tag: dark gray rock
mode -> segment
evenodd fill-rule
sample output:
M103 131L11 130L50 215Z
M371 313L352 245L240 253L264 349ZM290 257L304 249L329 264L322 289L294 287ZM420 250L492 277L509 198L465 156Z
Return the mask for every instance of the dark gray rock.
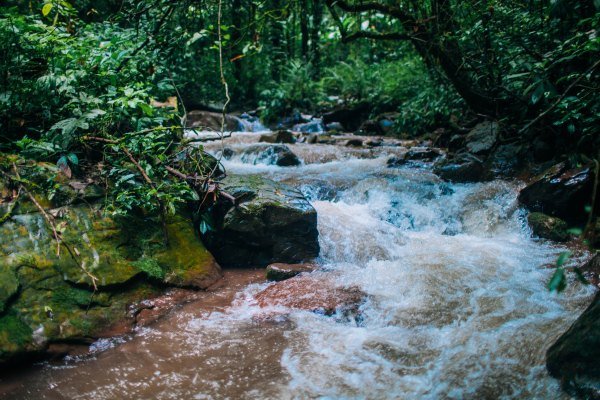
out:
M443 160L436 164L434 168L434 173L444 180L460 183L473 182L477 182L485 180L489 178L481 160L469 154L459 154L452 158Z
M546 356L546 365L550 375L561 380L564 389L572 394L580 397L593 399L599 398L600 390L600 345L600 293L597 293L591 304L575 322L548 350Z
M489 154L496 143L498 138L498 124L495 122L486 121L476 125L467 135L465 139L466 147L470 153L477 155Z
M296 263L308 261L316 257L319 251L316 211L300 192L286 185L255 175L229 176L221 184L222 189L236 198L236 206L226 203L217 205L214 210L215 230L207 232L203 238L207 246L218 261L225 266L258 266L263 267L275 262Z
M242 162L253 164L262 164L284 166L297 166L301 163L297 156L285 145L277 144L278 145L264 144L257 144L245 148L241 157Z
M333 122L338 122L344 127L343 131L352 132L358 130L361 125L368 117L372 107L367 103L361 103L354 106L344 106L323 115L322 121L326 125Z
M569 169L565 163L559 163L534 179L528 186L521 190L518 198L520 202L532 211L536 211L561 218L570 224L580 224L586 221L588 215L585 210L586 206L591 205L591 197L594 181L594 173L591 165Z

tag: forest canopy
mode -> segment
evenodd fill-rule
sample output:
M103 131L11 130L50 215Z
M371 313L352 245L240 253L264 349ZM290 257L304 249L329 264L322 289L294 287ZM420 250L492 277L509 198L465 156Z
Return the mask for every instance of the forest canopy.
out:
M214 170L203 157L201 145L188 157L180 157L187 143L183 136L182 119L187 109L242 111L258 108L262 121L274 125L299 113L318 114L341 107L363 106L372 117L387 112L393 120L392 134L410 138L442 127L461 130L461 125L475 119L490 119L504 123L503 141L541 139L550 146L575 157L596 157L598 117L600 113L599 87L600 41L598 34L600 2L596 0L466 1L436 0L431 1L239 0L224 2L213 0L99 0L64 0L3 1L0 22L0 151L54 163L71 174L101 162L107 167L95 172L105 180L111 194L108 208L119 214L142 208L149 212L167 212L211 188L208 176Z

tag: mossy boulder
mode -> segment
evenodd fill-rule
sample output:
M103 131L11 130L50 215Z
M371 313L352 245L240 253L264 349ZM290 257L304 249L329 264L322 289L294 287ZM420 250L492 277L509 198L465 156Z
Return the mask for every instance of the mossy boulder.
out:
M221 269L196 235L191 221L181 214L167 219L168 245L165 244L161 223L151 218L116 219L102 214L101 209L81 204L47 211L54 215L56 228L61 232L62 241L59 256L53 234L41 213L16 215L0 226L0 340L0 363L42 355L50 343L87 342L101 335L116 324L129 324L134 322L128 310L131 304L160 295L166 285L205 289L219 278Z
M568 226L566 222L559 218L550 216L539 212L534 212L528 215L528 222L534 234L541 238L543 238L559 242L563 242L569 240Z
M221 265L226 266L251 266L264 267L274 262L295 263L309 261L317 256L319 251L316 210L299 191L288 186L256 175L246 175L242 176L230 176L223 180L221 189L235 197L237 204L223 203L214 208L214 228L203 236L204 242Z

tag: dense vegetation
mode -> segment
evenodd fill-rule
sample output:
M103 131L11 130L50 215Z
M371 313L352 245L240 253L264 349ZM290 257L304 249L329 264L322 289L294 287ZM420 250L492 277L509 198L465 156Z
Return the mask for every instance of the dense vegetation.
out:
M393 133L410 137L441 127L455 129L474 120L491 119L503 122L503 140L541 141L552 148L550 158L566 153L577 163L598 157L600 39L598 35L600 2L591 0L469 1L346 1L336 0L260 1L152 0L47 0L3 1L0 24L0 151L54 163L66 174L92 175L106 184L108 211L121 214L136 211L163 215L215 188L209 177L214 168L199 148L189 149L181 131L185 109L211 109L248 110L260 106L262 120L273 123L299 112L316 114L342 106L366 104L372 116L389 112L394 121ZM178 99L176 108L154 106L175 95ZM226 101L226 86L232 101Z

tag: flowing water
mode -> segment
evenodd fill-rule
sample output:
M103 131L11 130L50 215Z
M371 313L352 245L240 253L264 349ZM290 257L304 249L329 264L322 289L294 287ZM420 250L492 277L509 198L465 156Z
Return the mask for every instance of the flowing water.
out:
M545 287L560 247L532 239L516 200L521 183L501 181L472 184L449 184L441 181L424 165L396 169L386 168L386 157L406 151L397 145L370 149L298 144L289 146L305 162L297 168L245 163L236 155L224 164L229 172L240 174L259 173L300 188L318 211L322 271L316 272L336 279L342 285L357 286L368 295L360 310L360 319L325 316L305 311L289 310L288 315L273 319L258 318L263 312L251 298L268 284L251 280L230 288L215 305L207 308L205 299L187 305L150 328L144 328L124 343L101 341L96 347L112 347L89 358L72 358L58 364L44 364L16 379L3 394L11 399L315 399L429 399L566 398L556 381L548 376L544 366L544 352L590 302L592 289L572 282L562 295L550 294ZM225 143L238 151L256 140L257 134L239 133ZM215 142L206 147L218 154L222 146Z

